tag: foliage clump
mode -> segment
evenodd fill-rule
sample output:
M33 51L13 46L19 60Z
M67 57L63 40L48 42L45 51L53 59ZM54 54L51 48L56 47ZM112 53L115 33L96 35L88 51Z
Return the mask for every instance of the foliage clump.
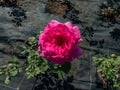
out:
M120 56L116 56L115 54L110 55L112 56L98 57L93 57L93 61L97 67L98 69L98 74L100 74L102 78L101 79L103 80L104 84L108 85L109 86L113 86L111 87L116 88L120 87Z
M58 75L59 79L64 79L65 77L69 72L71 68L71 64L72 63L68 62L62 65L56 64L54 64L50 62L41 56L39 52L38 54L37 47L38 49L37 42L37 37L30 37L23 46L23 50L21 54L22 55L26 57L26 59L22 65L21 65L19 61L18 61L16 56L13 56L9 62L8 60L8 64L1 66L0 71L0 75L4 75L6 76L5 83L8 84L9 84L10 81L12 77L16 76L17 75L21 72L25 71L26 73L26 78L29 79L33 77L35 77L41 74L45 74L47 71L51 71L56 74Z
M101 20L108 22L119 23L120 21L120 7L115 7L112 5L107 4L103 4L100 6L100 10L99 15Z

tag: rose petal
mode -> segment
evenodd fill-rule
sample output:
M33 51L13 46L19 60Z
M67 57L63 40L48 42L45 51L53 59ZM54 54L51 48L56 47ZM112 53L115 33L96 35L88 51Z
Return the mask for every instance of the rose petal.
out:
M70 22L66 22L65 25L70 29L72 29L72 23Z

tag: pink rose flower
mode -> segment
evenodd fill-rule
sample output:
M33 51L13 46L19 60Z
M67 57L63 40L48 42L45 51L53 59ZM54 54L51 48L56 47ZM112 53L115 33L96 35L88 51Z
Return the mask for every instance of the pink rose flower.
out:
M82 50L78 47L79 43L83 41L83 39L81 37L79 28L76 26L73 27L71 23L72 22L68 22L64 24L55 20L52 20L45 28L43 32L43 34L42 32L39 36L38 45L39 45L38 49L38 52L40 52L42 56L50 61L55 64L64 64L65 62L69 62L73 60L74 58L78 58L82 53Z

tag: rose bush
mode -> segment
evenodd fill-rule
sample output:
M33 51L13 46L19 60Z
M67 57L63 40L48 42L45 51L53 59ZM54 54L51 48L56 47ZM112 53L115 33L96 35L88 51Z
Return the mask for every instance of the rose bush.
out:
M38 45L39 45L38 49L38 53L39 51L43 57L55 64L64 64L65 62L69 62L73 60L73 59L78 57L82 54L82 50L80 49L78 45L80 45L78 44L84 40L81 38L80 31L78 27L79 26L72 26L71 22L68 22L64 24L55 20L52 20L45 28L43 32L43 34L42 32L39 36Z
M83 41L82 40L79 29L77 26L72 26L71 22L68 22L64 24L59 22L55 20L52 20L45 28L43 32L38 36L38 35L34 37L34 36L27 38L29 39L24 42L26 43L22 43L21 51L20 55L25 58L24 62L20 63L17 58L16 56L12 56L10 61L8 61L8 63L0 67L0 76L5 75L5 83L8 84L13 77L24 71L26 71L25 73L26 78L29 79L35 76L37 81L39 75L41 74L46 76L45 74L50 71L51 72L55 74L55 76L58 75L58 77L54 77L59 80L64 80L68 74L72 76L76 68L76 65L75 67L73 66L77 64L73 62L74 63L69 62L71 61L78 57L82 54L82 50L79 47L79 43ZM37 50L38 48L38 52Z

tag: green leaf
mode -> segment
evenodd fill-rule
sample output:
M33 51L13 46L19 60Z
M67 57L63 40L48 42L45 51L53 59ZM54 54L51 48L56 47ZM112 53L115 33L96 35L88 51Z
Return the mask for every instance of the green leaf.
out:
M55 69L54 68L54 64L53 64L50 62L48 62L48 65L51 70Z
M33 77L33 74L29 73L27 73L27 79L31 79L29 78Z
M62 65L61 69L63 72L67 74L67 72L68 74L71 68L71 63L69 62L67 62L63 65Z
M40 70L44 72L48 70L49 66L46 64L47 65L42 65L40 66Z
M7 76L6 75L5 84L9 84L10 80L10 78L11 77Z
M22 68L19 68L18 71L21 72L22 70Z
M36 69L35 67L36 74L39 74L41 72L38 66Z
M56 71L59 67L59 65L58 64L54 64L54 68Z
M16 62L17 61L17 57L16 56L12 56L10 61Z
M62 81L65 77L65 73L62 71L58 71L58 73L57 73L59 77L59 79L62 79Z
M2 73L4 72L0 71L0 75L4 74Z
M10 75L13 76L17 75L18 71L14 70L16 71L12 71L11 70Z

